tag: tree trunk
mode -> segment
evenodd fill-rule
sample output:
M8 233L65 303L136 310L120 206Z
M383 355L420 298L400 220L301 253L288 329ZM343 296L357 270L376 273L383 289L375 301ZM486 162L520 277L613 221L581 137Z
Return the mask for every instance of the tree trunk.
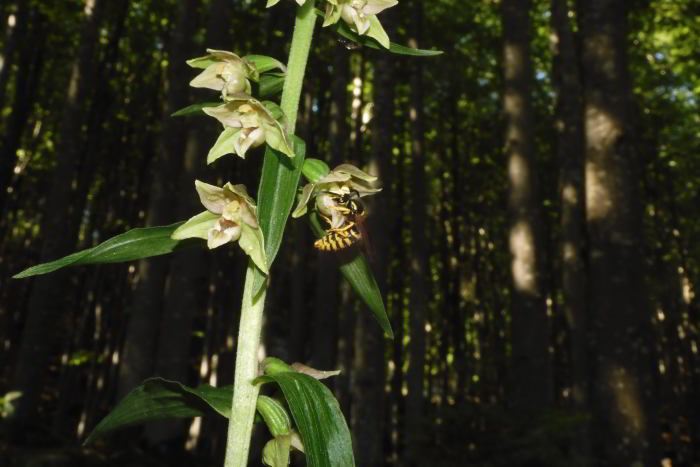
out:
M509 194L508 205L512 292L511 321L512 355L510 381L510 402L518 411L540 411L549 406L552 399L550 361L548 352L549 340L548 322L543 297L541 274L542 243L540 205L538 193L534 147L532 99L532 70L530 54L530 1L503 1L502 14L504 43L503 54L505 86L504 101L504 111L506 122L505 150L509 182Z
M642 209L639 196L639 155L633 144L629 111L630 87L626 69L625 3L609 0L580 0L578 4L579 25L582 36L582 59L584 98L586 217L589 240L589 291L591 318L590 328L592 357L591 392L593 448L599 462L608 465L653 465L658 463L652 451L659 441L652 436L655 416L649 409L646 401L653 401L654 385L652 379L653 353L648 326L649 318L644 283L644 256L642 240Z
M45 262L67 254L75 247L84 199L77 198L75 191L82 181L75 180L83 147L84 137L81 126L85 119L83 109L86 105L93 66L93 59L104 2L96 0L86 6L86 14L79 52L73 66L60 127L56 153L58 158L57 167L51 175L53 180L47 196L47 206L42 219L41 230L43 236L40 261ZM23 395L17 402L14 418L19 421L29 421L37 409L53 346L60 334L60 329L69 321L63 315L68 312L67 290L71 288L69 273L60 272L54 275L39 277L35 279L22 338L22 342L12 383L13 389L21 391Z
M573 34L569 21L567 3L559 0L552 0L553 58L553 79L556 93L555 116L556 152L559 163L559 195L561 210L560 220L561 236L560 240L561 282L563 301L562 309L568 327L571 374L571 399L573 409L580 413L588 412L587 393L588 365L587 360L587 328L585 266L585 221L584 162L582 89ZM582 426L574 438L574 449L577 456L584 458L589 457L588 431Z
M188 187L178 187L180 171L182 167L188 132L188 124L185 119L169 117L172 112L188 104L189 89L187 77L192 74L184 61L190 57L190 46L195 27L198 0L188 0L178 3L178 24L170 45L167 101L164 109L164 119L158 152L152 164L152 180L146 225L153 226L173 223L176 219L177 212L176 193ZM120 371L120 380L118 394L120 399L154 372L154 358L156 354L166 278L169 268L169 257L141 260L138 265L138 281L128 325Z
M421 461L421 453L416 448L416 441L424 435L422 428L424 424L423 413L424 396L423 385L425 358L425 329L427 298L427 292L429 287L428 262L427 212L428 201L427 196L428 178L426 174L427 160L425 152L423 82L423 61L413 60L411 75L411 101L409 114L411 121L411 173L410 178L412 199L410 228L411 234L410 283L410 302L409 325L410 333L409 356L409 365L406 376L408 392L406 400L404 432L406 438L404 444L406 465L419 465ZM414 1L412 8L414 35L409 41L409 46L418 48L422 45L423 27L423 1Z

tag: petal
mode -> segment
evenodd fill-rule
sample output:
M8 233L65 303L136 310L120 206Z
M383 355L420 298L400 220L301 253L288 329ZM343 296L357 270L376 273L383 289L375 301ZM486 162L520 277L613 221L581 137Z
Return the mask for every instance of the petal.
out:
M378 42L384 47L388 49L390 46L390 40L387 34L381 25L375 14L368 17L370 26L367 32L367 36L374 38Z
M230 196L235 196L239 198L245 202L253 213L256 211L256 204L254 200L249 196L245 185L241 184L232 185L231 183L226 183L223 188L223 189L231 194Z
M368 0L367 4L362 8L362 12L367 15L375 15L386 9L394 6L398 4L398 0Z
M242 229L239 241L239 245L255 264L263 273L268 274L268 270L266 261L264 245L264 240L262 232L259 228L253 228L245 224L242 224Z
M229 201L227 198L223 188L212 185L196 180L195 185L198 194L202 203L207 210L213 213L220 215Z
M337 173L348 174L355 178L361 179L361 180L369 182L373 182L377 180L377 177L369 174L354 166L350 164L341 164L333 169L331 173Z
M326 6L326 9L324 17L323 28L333 24L337 23L341 16L341 9L337 6L332 5L330 1Z
M238 240L241 235L241 226L232 222L220 219L216 222L215 226L208 231L207 245L209 249L213 249L229 242Z
M252 147L257 147L261 145L265 142L265 131L261 128L255 128L253 129L245 129L240 132L234 142L235 151L241 158L245 158L245 155L248 149Z
M195 238L208 239L208 230L213 228L219 217L218 215L207 211L201 213L192 217L182 225L175 230L171 236L172 239L179 240L189 238Z
M190 81L189 85L193 87L211 89L221 91L224 85L224 81L221 77L221 74L224 69L226 64L221 62L211 64L198 75Z
M269 122L263 122L263 125L265 133L265 142L274 149L283 153L291 158L295 157L295 154L286 136L286 134L278 122L271 123Z
M211 163L222 156L227 154L231 154L235 153L234 143L238 137L238 133L242 132L240 128L225 128L219 136L217 140L211 148L207 156L207 164Z
M243 60L236 54L232 52L223 50L211 49L205 49L212 57L217 59L221 61L236 62L243 62Z
M299 196L296 208L295 209L292 214L292 218L297 218L303 216L307 211L307 205L311 197L311 196L316 184L310 183L303 187L302 192Z
M215 118L225 126L234 128L238 128L242 127L240 114L237 110L241 103L236 101L213 107L206 107L202 109L206 114Z

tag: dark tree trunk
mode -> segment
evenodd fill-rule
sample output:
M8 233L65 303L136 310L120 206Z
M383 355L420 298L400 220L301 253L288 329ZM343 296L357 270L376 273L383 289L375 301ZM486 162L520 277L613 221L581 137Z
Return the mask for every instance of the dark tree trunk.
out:
M168 224L177 220L177 194L179 190L193 189L193 187L178 187L188 133L186 119L169 117L172 112L187 105L189 93L187 77L192 74L185 62L191 55L190 46L195 27L198 0L187 0L179 3L177 28L172 39L169 57L168 89L160 145L155 159L152 163L152 180L146 225L151 226ZM138 280L128 325L120 370L119 397L122 397L146 378L153 375L154 359L158 346L158 340L166 278L169 268L169 257L141 260L138 265Z
M568 326L571 381L571 397L573 409L580 413L588 412L587 393L588 366L587 359L587 330L585 266L585 216L583 124L582 101L582 88L578 66L578 60L566 2L552 0L553 56L553 78L556 94L555 116L556 152L559 165L559 195L561 210L560 220L561 234L560 242L561 280L563 299L562 309ZM584 458L589 455L587 430L582 426L575 437L574 446L577 455Z
M410 281L410 304L409 325L410 333L409 356L409 365L406 377L408 392L406 400L404 432L406 438L404 444L406 465L419 465L421 461L421 453L416 448L416 441L422 437L424 395L423 386L425 358L425 328L427 300L427 293L429 285L428 265L427 206L428 177L426 177L427 158L425 154L423 80L423 61L413 60L411 74L411 101L409 114L411 121L411 173L410 178L412 199L410 228L411 234ZM423 2L415 1L412 7L414 37L408 40L411 47L422 47L423 25Z
M83 182L75 179L83 148L84 137L81 126L85 119L83 114L90 88L90 79L94 71L93 60L104 2L95 1L93 10L87 13L77 58L73 64L60 127L56 153L58 158L57 167L51 175L52 179L41 227L43 235L40 261L45 262L68 254L75 246L84 201L74 192ZM35 279L29 304L22 340L12 384L13 388L23 393L17 404L14 418L19 421L29 421L37 409L53 347L60 335L60 329L68 323L68 291L72 287L68 273L61 272L51 276L41 276Z
M610 0L579 0L578 5L579 25L582 36L582 60L584 97L586 216L589 240L589 291L591 318L590 326L592 359L591 390L593 449L599 463L607 465L653 465L659 463L653 451L659 440L653 437L655 417L648 405L655 387L652 370L655 361L650 337L648 305L644 284L644 254L642 240L642 208L638 183L640 164L638 152L635 147L629 110L630 87L626 69L626 8L624 3Z
M37 94L37 86L44 63L45 38L47 33L47 18L35 8L30 8L29 2L20 2L17 18L17 25L10 38L6 47L7 61L2 70L0 78L5 81L1 83L0 92L5 94L15 52L19 54L12 107L4 133L0 135L2 139L0 163L0 212L5 212L10 185L12 184L14 167L17 161L16 154L20 146L25 127ZM31 40L26 39L31 34ZM14 52L15 47L20 49ZM0 99L3 101L4 95Z
M511 313L512 358L510 380L510 401L517 410L540 411L550 405L552 398L550 358L548 353L549 335L541 278L542 238L540 200L537 191L537 168L535 160L534 146L532 98L532 68L530 54L530 1L505 1L502 5L502 14L504 43L503 56L505 85L504 102L504 112L506 120L505 150L509 183L508 209L509 213L509 242L511 257L512 300Z

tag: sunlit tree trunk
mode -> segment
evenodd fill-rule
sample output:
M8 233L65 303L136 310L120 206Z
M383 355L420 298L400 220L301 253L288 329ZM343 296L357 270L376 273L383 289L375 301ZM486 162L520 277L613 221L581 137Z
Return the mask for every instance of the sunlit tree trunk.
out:
M76 180L84 139L82 125L85 120L84 110L88 100L95 48L104 2L96 0L86 3L84 24L79 51L73 64L58 135L57 152L57 167L51 174L50 187L46 194L47 201L41 225L42 243L40 262L52 260L69 253L75 247L84 199L76 197L76 189L83 182ZM69 273L61 272L54 275L37 277L34 281L14 376L11 383L12 389L22 391L22 397L18 399L14 418L20 421L28 421L37 410L52 352L62 329L67 323L69 315L67 290L71 288Z
M570 342L571 382L571 398L574 410L583 413L588 410L587 399L587 319L585 279L585 214L582 89L573 35L568 14L569 9L566 1L552 0L552 25L553 79L556 95L554 128L556 133L556 151L559 164L559 194L561 214L560 218L561 236L559 248L562 272L561 283L563 298L562 310L567 322ZM573 439L578 456L588 457L588 431L582 428Z
M159 148L151 166L152 174L150 195L146 225L151 226L168 224L176 221L179 174L182 167L187 138L187 123L185 119L169 117L172 112L187 105L189 93L187 76L192 75L184 61L190 57L190 47L199 0L187 0L179 3L178 12L178 23L172 39L169 57L168 88ZM120 369L119 397L122 397L146 378L153 375L166 280L171 259L162 257L139 261L137 270L138 281L127 329Z
M640 167L639 154L634 145L629 109L630 87L626 69L626 7L624 3L611 0L581 0L577 3L582 37L582 60L584 97L586 217L589 240L589 291L591 318L590 324L592 357L591 390L593 448L598 461L606 465L653 465L657 463L652 451L659 441L649 435L654 432L654 415L646 404L653 399L654 384L652 374L654 348L650 342L648 305L644 284L644 254L642 240L642 211L638 184Z
M412 62L410 115L411 125L411 186L412 202L411 217L410 306L409 325L410 329L409 364L406 379L408 394L406 400L404 432L406 437L404 445L406 465L420 465L420 453L416 448L416 441L424 435L422 428L424 424L423 415L424 393L423 388L425 357L425 329L427 298L429 283L428 264L427 207L428 176L426 176L427 158L425 154L423 80L423 62L418 60ZM412 6L413 37L408 41L411 47L422 47L423 25L423 2L415 1Z
M532 68L530 54L530 1L508 1L502 2L502 22L504 43L503 60L505 84L504 109L506 120L505 149L509 187L508 207L509 213L509 226L508 235L511 258L512 301L511 316L512 355L510 381L510 403L518 409L538 411L548 406L552 399L550 358L548 354L549 334L541 280L542 237L541 220L534 148L532 97Z

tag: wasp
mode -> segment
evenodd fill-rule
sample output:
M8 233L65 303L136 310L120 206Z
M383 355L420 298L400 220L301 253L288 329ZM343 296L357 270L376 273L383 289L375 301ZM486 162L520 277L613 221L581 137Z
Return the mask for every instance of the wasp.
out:
M316 193L329 195L334 204L328 208L337 211L342 214L345 220L342 225L338 227L334 227L331 219L323 214L319 213L320 216L328 225L324 235L314 243L314 247L320 250L327 251L337 251L349 247L362 240L367 238L364 226L364 221L366 214L366 210L364 204L360 201L359 193L355 191L345 194L339 194L325 191Z

